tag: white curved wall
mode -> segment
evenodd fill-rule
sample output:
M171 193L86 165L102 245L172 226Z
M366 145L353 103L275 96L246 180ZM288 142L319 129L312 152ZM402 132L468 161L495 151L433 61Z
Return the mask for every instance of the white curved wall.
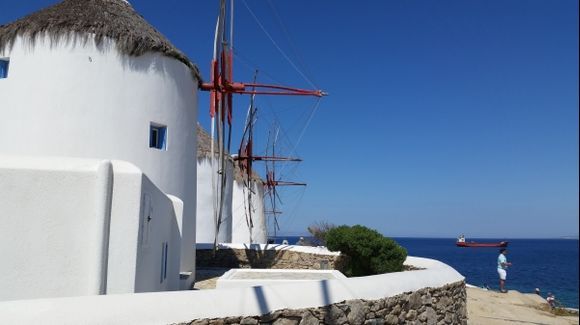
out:
M118 54L110 40L98 49L93 42L63 42L51 45L47 38L38 38L34 46L19 37L12 48L6 50L0 55L11 59L8 78L0 80L1 117L0 122L0 152L7 154L46 156L64 156L126 160L138 166L163 192L177 196L184 202L184 219L181 227L183 239L182 244L181 271L194 270L195 256L196 143L195 126L197 115L197 83L188 67L177 60L153 53L137 57L130 57ZM149 130L151 122L167 125L167 151L149 148Z
M212 186L212 174L211 159L208 157L198 157L197 162L197 186L196 243L213 243L215 238L215 229L216 231L214 212L214 198ZM233 163L227 159L226 174L228 176L226 180L226 186L224 194L222 220L218 236L218 243L229 243L232 239L232 198L233 176ZM216 182L220 182L219 177Z
M119 295L96 296L38 300L0 302L0 323L37 324L40 318L44 324L163 324L187 322L196 319L236 316L246 316L261 315L275 310L319 307L351 299L375 300L429 287L434 288L464 280L463 276L449 266L436 260L408 256L407 263L424 269L414 271L390 273L372 276L342 279L304 282L254 287L224 289Z
M267 232L266 217L264 211L264 190L262 182L254 182L251 209L252 207L252 214L253 228L250 228L247 222L248 209L251 207L247 202L248 191L242 182L235 180L233 185L232 206L232 243L256 243L265 244L267 241Z

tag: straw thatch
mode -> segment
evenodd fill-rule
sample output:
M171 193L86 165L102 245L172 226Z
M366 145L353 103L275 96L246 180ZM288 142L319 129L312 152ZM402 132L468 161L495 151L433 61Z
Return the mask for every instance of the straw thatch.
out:
M206 158L210 157L211 149L211 142L212 140L210 134L208 134L198 122L196 127L197 141L197 145L198 157L202 158ZM214 140L214 154L216 155L219 153L218 148L218 144Z
M197 138L197 155L198 159L208 159L211 155L211 137L203 128L198 122L197 124L196 130ZM243 173L239 165L239 161L235 161L229 154L226 149L226 154L228 162L233 164L234 168L234 177L238 182L242 182L247 177L246 173ZM253 181L263 182L260 176L254 171L251 172ZM214 156L217 157L219 153L218 146L214 140Z
M72 36L79 37L85 40L93 34L96 45L100 45L105 38L109 38L115 41L118 52L130 56L139 56L149 52L157 52L176 59L187 65L200 83L201 81L199 70L184 54L175 47L140 15L133 8L129 3L123 0L65 0L57 4L34 13L6 25L0 25L0 51L12 46L18 36L27 37L33 42L41 35L48 35L52 43L68 39Z

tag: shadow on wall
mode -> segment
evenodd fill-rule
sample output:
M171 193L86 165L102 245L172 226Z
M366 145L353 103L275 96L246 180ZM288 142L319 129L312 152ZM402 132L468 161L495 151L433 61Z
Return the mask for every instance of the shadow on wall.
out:
M284 258L284 250L279 250L271 249L267 246L262 250L259 245L251 245L245 245L246 249L235 249L223 248L215 250L207 249L197 250L196 259L196 266L201 267L240 268L255 268L259 269L266 268L275 268L275 266L280 260Z
M203 248L198 248L196 255L196 266L203 268L254 268L261 269L265 268L278 269L300 269L323 270L330 270L334 269L342 272L344 271L349 259L347 255L336 255L318 254L315 252L304 252L292 249L293 246L277 245L246 244L239 248L221 247L215 252L207 246Z
M253 287L254 293L256 297L257 303L258 301L260 311L262 315L266 314L270 312L270 308L269 306L263 290L263 287L259 286L255 286L257 287Z

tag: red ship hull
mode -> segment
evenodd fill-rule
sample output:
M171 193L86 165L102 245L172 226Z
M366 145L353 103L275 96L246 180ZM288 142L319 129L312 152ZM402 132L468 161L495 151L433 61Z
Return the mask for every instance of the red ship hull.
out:
M509 242L505 241L501 241L503 242L493 243L486 243L466 242L456 242L457 247L507 247Z

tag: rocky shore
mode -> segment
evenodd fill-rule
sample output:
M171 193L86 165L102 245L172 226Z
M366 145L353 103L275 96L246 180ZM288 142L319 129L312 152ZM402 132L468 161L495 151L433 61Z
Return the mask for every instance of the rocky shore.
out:
M467 300L468 324L479 325L514 324L548 324L561 325L579 324L579 315L562 316L558 316L551 312L547 304L543 298L534 294L523 294L517 291L510 291L507 293L501 293L477 288L467 287Z

